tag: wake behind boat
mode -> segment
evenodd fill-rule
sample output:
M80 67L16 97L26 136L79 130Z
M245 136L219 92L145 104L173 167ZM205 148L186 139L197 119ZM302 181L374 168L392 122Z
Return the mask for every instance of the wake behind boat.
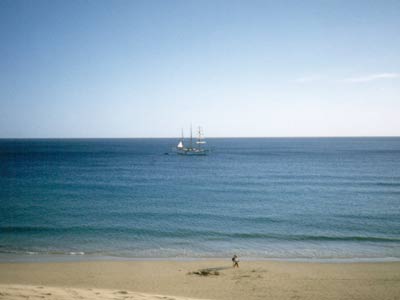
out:
M182 131L182 135L180 140L177 146L176 145L177 153L177 154L182 155L207 155L209 151L209 150L203 146L207 143L204 139L203 133L201 127L198 127L198 135L197 139L195 143L193 142L192 131L192 126L190 129L190 134L189 145L185 147L185 143L183 133L183 129Z

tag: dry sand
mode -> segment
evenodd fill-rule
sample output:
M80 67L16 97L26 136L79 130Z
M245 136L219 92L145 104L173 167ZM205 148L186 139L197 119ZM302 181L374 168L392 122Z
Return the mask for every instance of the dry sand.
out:
M0 263L0 299L83 299L144 299L148 300L159 299L250 299L375 299L400 299L400 262L378 263L306 263L259 261L242 261L239 269L232 269L230 261L217 261L212 260L191 262L173 261L108 261L41 263ZM203 276L189 273L208 268L217 275Z
M37 299L59 300L82 299L93 299L108 300L112 299L119 300L123 300L127 299L134 300L195 300L194 298L180 297L160 295L140 293L121 290L92 289L90 288L86 289L78 288L68 288L40 286L18 285L0 285L0 299L14 300Z

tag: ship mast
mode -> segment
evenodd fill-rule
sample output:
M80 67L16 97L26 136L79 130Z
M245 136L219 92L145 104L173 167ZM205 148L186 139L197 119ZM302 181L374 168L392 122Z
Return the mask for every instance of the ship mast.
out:
M198 136L197 143L200 150L202 142L202 140L201 142L202 136L201 128L199 125L198 130Z
M190 148L193 148L192 143L192 124L190 127Z

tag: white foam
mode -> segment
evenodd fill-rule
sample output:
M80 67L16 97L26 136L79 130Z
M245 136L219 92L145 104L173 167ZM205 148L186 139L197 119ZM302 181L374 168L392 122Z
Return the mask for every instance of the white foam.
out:
M71 252L68 254L73 255L83 255L86 253L84 252Z

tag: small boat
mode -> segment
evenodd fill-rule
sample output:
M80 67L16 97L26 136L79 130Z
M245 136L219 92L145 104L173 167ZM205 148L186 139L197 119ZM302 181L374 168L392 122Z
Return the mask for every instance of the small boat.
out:
M204 147L206 143L203 136L202 128L198 126L198 135L197 139L195 143L193 143L192 132L192 126L190 129L190 135L189 146L185 146L184 142L183 129L182 131L182 135L180 140L177 146L176 145L177 154L182 155L207 155L209 151L209 150Z

